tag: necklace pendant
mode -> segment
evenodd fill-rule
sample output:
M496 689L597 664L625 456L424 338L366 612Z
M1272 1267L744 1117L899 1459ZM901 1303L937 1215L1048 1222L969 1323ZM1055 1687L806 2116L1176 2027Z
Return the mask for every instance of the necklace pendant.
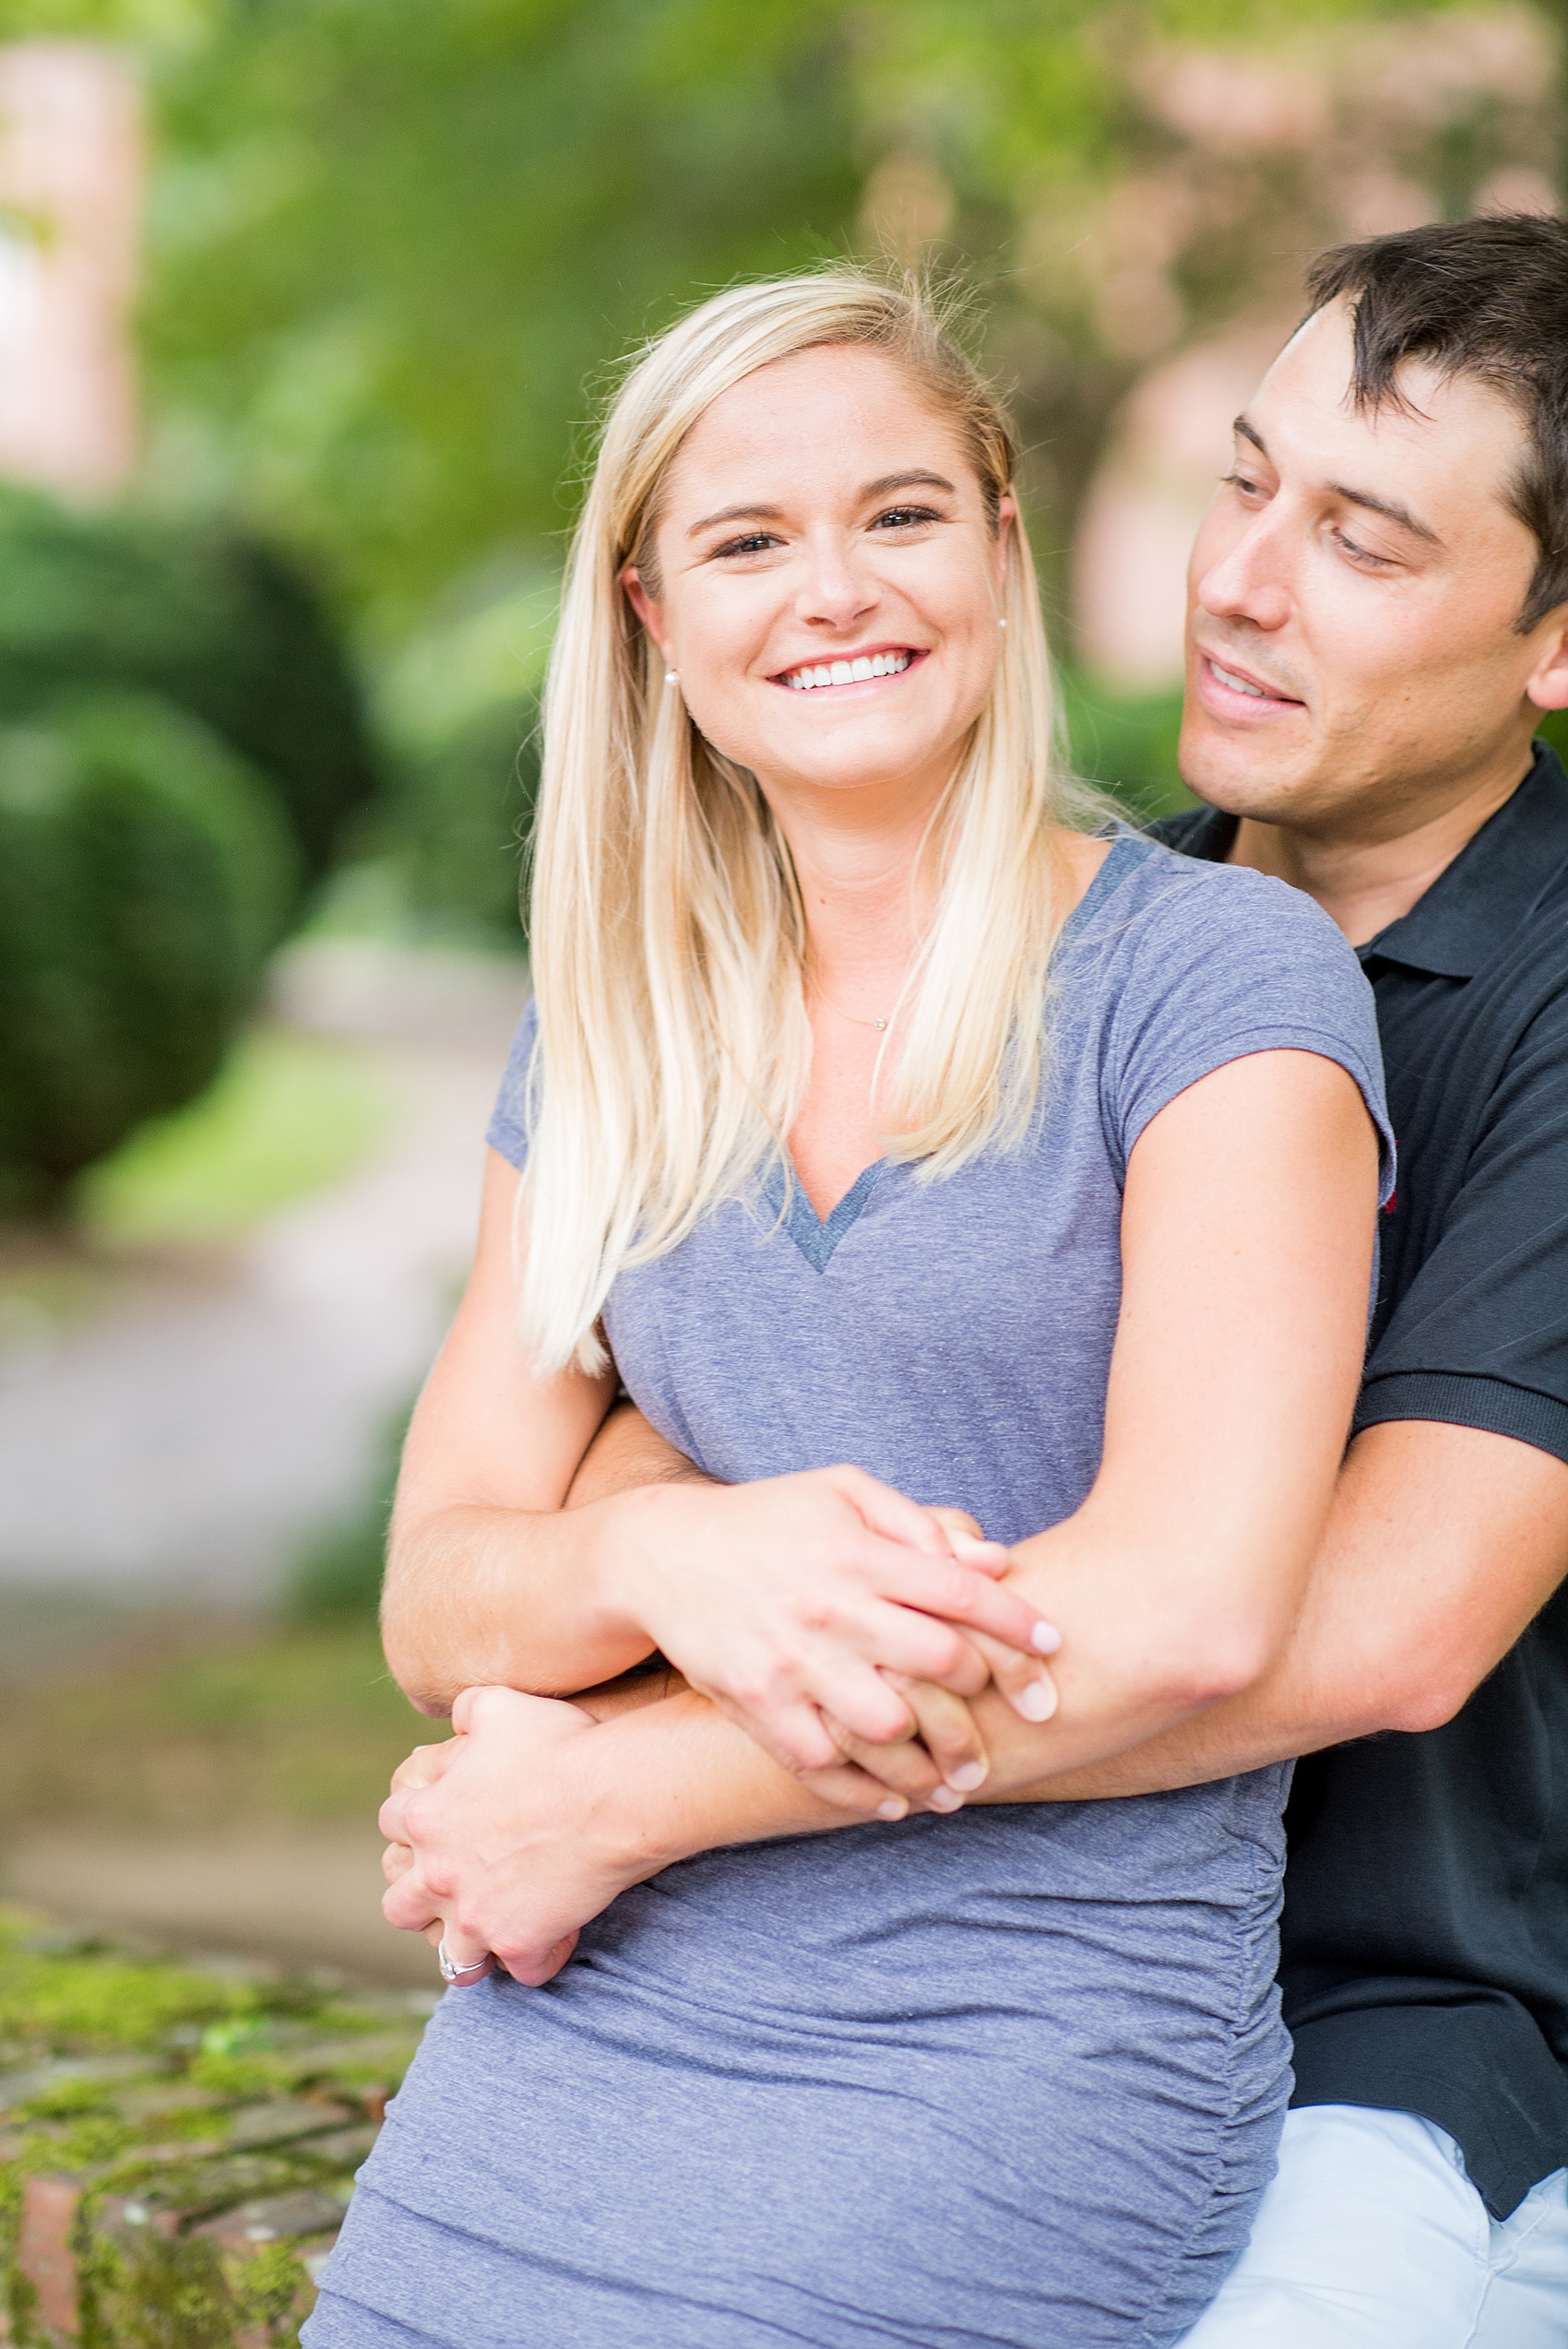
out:
M879 1032L885 1031L887 1025L886 1019L878 1017L873 1023L874 1028Z

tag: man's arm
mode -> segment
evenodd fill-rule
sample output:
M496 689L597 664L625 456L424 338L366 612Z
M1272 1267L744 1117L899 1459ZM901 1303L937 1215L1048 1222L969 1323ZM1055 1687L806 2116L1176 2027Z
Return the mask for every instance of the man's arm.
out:
M1369 1428L1351 1445L1298 1620L1277 1664L1253 1687L1138 1746L1079 1772L1041 1781L1033 1772L1034 1735L989 1693L973 1703L992 1766L980 1801L1083 1799L1162 1791L1233 1774L1379 1732L1428 1730L1451 1718L1511 1647L1568 1572L1568 1465L1530 1445L1484 1430L1404 1420ZM624 1405L591 1447L571 1493L571 1506L638 1484L701 1474ZM848 1742L848 1752L917 1803L938 1783L921 1747L877 1748ZM668 1684L650 1682L649 1702Z
M1351 1446L1297 1624L1276 1665L1250 1690L1088 1771L1038 1783L1013 1780L1026 1750L980 1699L993 1775L983 1799L1074 1799L1160 1791L1225 1776L1379 1732L1427 1731L1449 1720L1515 1643L1568 1572L1568 1465L1529 1444L1483 1430L1405 1420L1371 1427Z

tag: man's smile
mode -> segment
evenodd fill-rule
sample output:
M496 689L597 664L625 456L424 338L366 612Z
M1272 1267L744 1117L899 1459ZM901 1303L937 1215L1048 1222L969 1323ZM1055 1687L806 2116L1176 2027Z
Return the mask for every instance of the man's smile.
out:
M1224 717L1260 717L1284 710L1298 710L1305 706L1299 697L1289 695L1248 670L1218 658L1199 646L1196 676L1198 697L1214 715Z

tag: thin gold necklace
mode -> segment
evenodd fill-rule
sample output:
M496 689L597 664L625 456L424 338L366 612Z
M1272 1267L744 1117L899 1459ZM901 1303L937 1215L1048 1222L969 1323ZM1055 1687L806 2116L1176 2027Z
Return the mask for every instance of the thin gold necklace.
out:
M893 1014L870 1018L849 1014L826 996L814 972L808 971L807 976L812 986L825 1004L841 1018L852 1024L868 1027L879 1032L885 1032Z

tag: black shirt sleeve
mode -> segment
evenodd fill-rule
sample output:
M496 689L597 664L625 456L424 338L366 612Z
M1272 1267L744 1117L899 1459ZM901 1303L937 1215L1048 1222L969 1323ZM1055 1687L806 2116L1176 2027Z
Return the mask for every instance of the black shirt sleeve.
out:
M1420 1264L1407 1287L1393 1284L1398 1302L1376 1337L1356 1419L1357 1429L1402 1418L1479 1428L1521 1440L1568 1462L1568 988L1558 987L1538 1004L1477 1089L1461 1044L1453 1074L1471 1083L1448 1086L1443 1070L1430 1070L1415 1116L1419 1133L1399 1134L1428 1171L1446 1159L1446 1177L1396 1209L1408 1208L1419 1228L1388 1233L1396 1253ZM1472 1122L1465 1112L1479 1099Z

